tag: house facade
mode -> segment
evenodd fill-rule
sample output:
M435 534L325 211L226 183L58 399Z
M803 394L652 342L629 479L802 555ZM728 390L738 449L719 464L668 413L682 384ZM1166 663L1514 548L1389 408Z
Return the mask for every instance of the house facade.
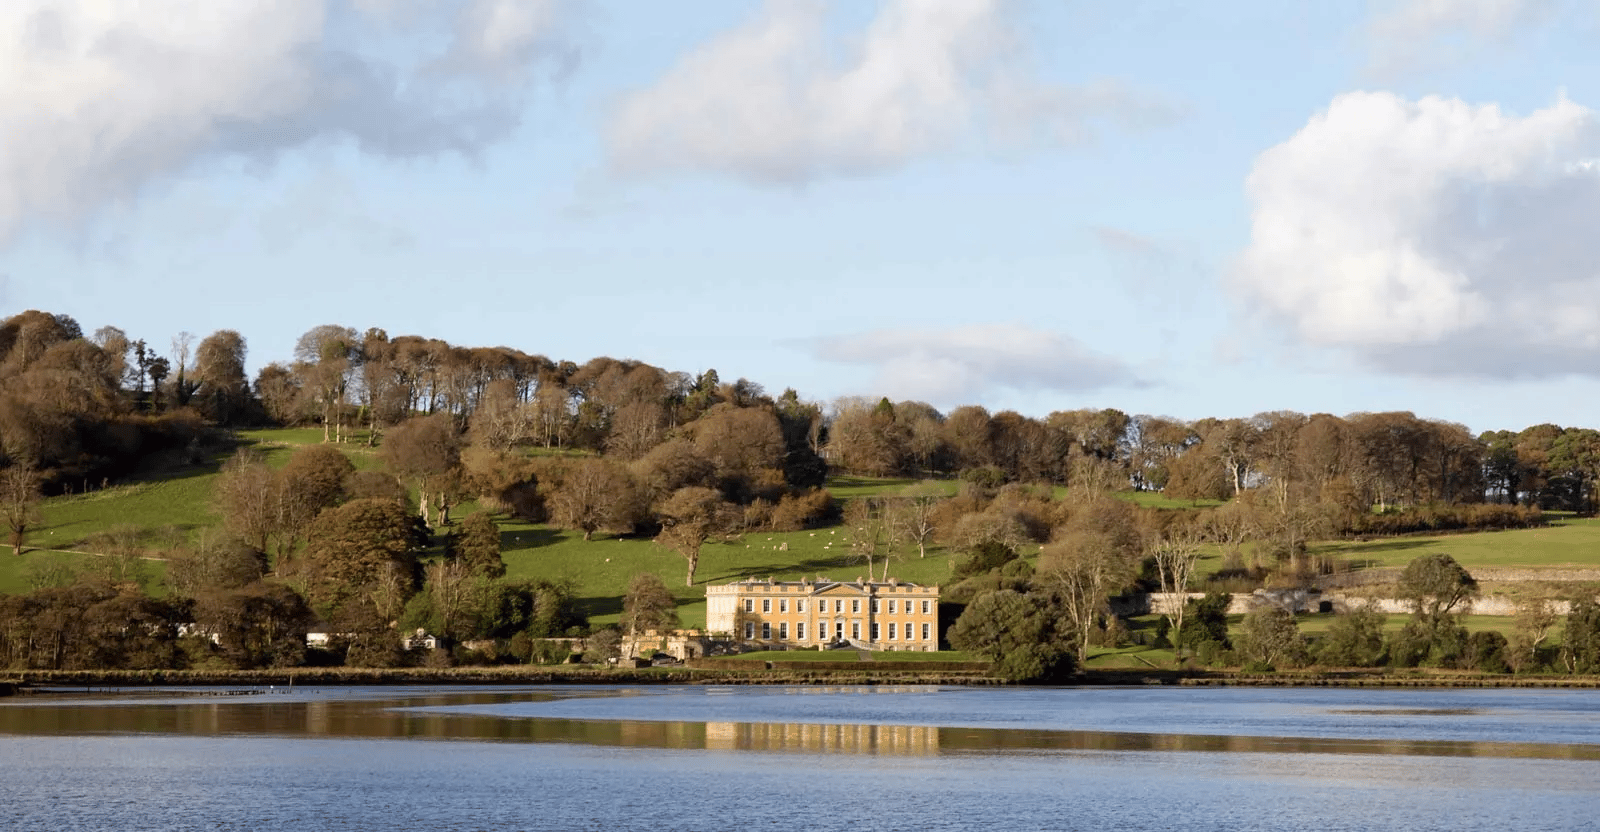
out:
M938 649L938 588L894 580L841 582L822 578L798 581L748 580L707 587L707 627L710 632L728 634L736 640L800 647L811 647L847 642L872 650L930 652Z

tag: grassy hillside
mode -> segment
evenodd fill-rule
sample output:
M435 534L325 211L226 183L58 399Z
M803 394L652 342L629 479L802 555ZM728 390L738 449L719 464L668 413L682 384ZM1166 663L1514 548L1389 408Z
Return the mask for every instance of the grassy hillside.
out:
M538 577L569 581L597 624L615 620L628 579L639 571L656 571L677 594L685 626L704 625L704 585L752 577L788 579L819 575L848 580L866 574L866 566L846 552L839 528L787 533L754 533L734 542L706 544L693 588L684 585L685 560L648 539L599 537L587 542L573 532L508 520L501 524L503 554L511 578ZM0 554L0 592L26 592L33 572L49 568L91 568L104 559L72 552L92 550L96 535L121 527L137 527L150 541L187 539L216 530L220 523L210 497L218 470L229 454L220 453L201 463L139 481L46 500L43 525L29 539L39 549L19 558ZM1578 567L1600 565L1600 520L1566 518L1544 529L1317 544L1314 550L1365 565L1401 565L1422 554L1446 552L1470 569L1480 566ZM322 442L320 428L250 431L240 437L274 464L282 465L296 446ZM934 547L925 558L904 555L889 568L894 577L920 583L947 583L954 554ZM827 485L835 496L843 498L889 495L915 481L838 476ZM381 467L375 451L358 442L339 446L360 470ZM1121 496L1146 506L1174 509L1193 505L1152 494L1130 492ZM143 582L159 592L163 564L145 562ZM1201 563L1200 572L1213 571L1221 561L1213 552ZM950 481L944 485L953 494L959 484ZM460 517L473 508L469 504L456 513Z
M1378 539L1364 542L1332 541L1314 546L1315 551L1349 559L1365 566L1403 566L1416 557L1436 553L1447 553L1469 570L1482 566L1509 567L1600 567L1600 519L1566 517L1555 521L1547 527L1466 534Z

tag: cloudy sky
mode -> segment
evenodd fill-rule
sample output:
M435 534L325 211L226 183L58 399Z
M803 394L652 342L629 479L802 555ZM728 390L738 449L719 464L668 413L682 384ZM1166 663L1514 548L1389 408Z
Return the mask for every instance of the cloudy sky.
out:
M818 400L859 394L1027 412L1102 406L1190 419L1285 409L1313 412L1407 410L1484 429L1600 423L1600 9L1592 0L1340 0L1325 3L1014 0L702 0L674 3L578 0L9 0L0 7L0 313L36 308L73 315L88 330L110 323L163 348L176 333L237 329L248 339L252 369L288 357L300 332L327 323L515 348L579 362L603 354L696 373L709 367Z

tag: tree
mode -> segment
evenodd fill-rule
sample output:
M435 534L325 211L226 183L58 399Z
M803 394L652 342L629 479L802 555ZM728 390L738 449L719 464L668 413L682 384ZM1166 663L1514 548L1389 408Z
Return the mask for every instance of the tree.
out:
M1038 584L1049 588L1058 600L1072 636L1072 642L1080 657L1086 657L1093 630L1100 619L1109 613L1108 599L1111 592L1127 583L1132 577L1131 565L1096 535L1080 532L1069 535L1045 548L1040 555Z
M309 532L309 528L323 511L345 501L345 481L354 471L353 465L343 453L329 445L302 446L294 452L285 467L276 474L276 501L277 513L275 532L279 537L278 555L285 559Z
M320 325L304 333L297 342L294 352L296 372L304 379L304 388L313 395L320 408L324 434L323 442L342 441L343 413L351 374L359 355L360 338L353 328L335 325Z
M889 563L899 539L899 529L891 523L883 501L877 498L859 497L846 502L844 512L845 537L852 554L866 564L868 580L872 580L875 556L882 555L886 581Z
M1436 553L1413 559L1401 574L1397 591L1401 597L1410 603L1417 618L1429 624L1443 620L1453 612L1469 603L1476 593L1477 584L1470 574L1448 554Z
M1573 601L1565 620L1561 658L1569 673L1580 674L1591 674L1600 672L1600 604L1588 596Z
M891 521L896 527L900 536L916 545L920 559L926 557L926 546L937 530L935 510L940 502L946 498L940 484L930 481L925 481L905 487L890 505Z
M302 399L303 393L301 382L291 368L281 363L272 363L262 368L258 373L254 386L255 397L259 400L269 419L279 425L294 425L303 421Z
M485 511L478 511L468 516L457 531L450 536L446 551L450 558L464 564L473 573L489 578L502 578L505 574L506 568L501 556L501 544L500 531L491 514Z
M649 630L665 630L679 626L679 617L676 610L676 600L658 574L652 573L640 573L633 576L624 599L620 624L628 634L633 635Z
M315 617L303 598L289 587L276 583L260 582L237 589L203 595L196 603L194 620L198 629L214 637L225 658L237 669L296 666L304 663L306 632Z
M212 536L202 541L195 551L187 554L168 556L167 583L179 594L192 598L211 592L235 590L262 580L267 571L267 559L264 552L242 541Z
M1358 607L1336 616L1320 641L1317 656L1319 664L1331 667L1371 667L1379 665L1384 659L1384 640L1383 629L1387 619L1384 614L1370 607Z
M563 527L582 530L586 542L596 530L631 532L641 513L640 499L633 481L626 468L615 462L600 458L586 458L560 467L556 481L545 481L548 488L547 504L551 507L553 523Z
M187 406L195 389L195 384L191 376L189 363L193 347L194 337L192 333L183 330L171 338L171 359L177 372L172 387L172 402L179 407Z
M501 378L489 382L471 417L469 431L473 444L495 451L506 451L530 436L534 425L534 415L531 408L519 399L515 382L511 379Z
M160 392L164 381L170 374L170 363L166 357L152 355L149 359L145 372L151 383L151 411L160 411Z
M963 612L947 633L951 647L976 654L996 664L996 672L1004 678L1016 682L1058 681L1070 675L1077 664L1070 647L1072 638L1060 612L1048 595L1003 589L978 596Z
M1237 649L1247 668L1252 666L1264 669L1272 669L1280 665L1298 666L1305 661L1305 642L1292 613L1276 605L1267 605L1250 611L1243 618Z
M418 488L420 514L424 523L429 523L430 496L441 502L440 526L447 523L448 496L454 476L459 473L461 454L460 437L450 413L441 413L410 419L389 430L379 453L395 476L412 479Z
M31 463L22 461L14 461L0 471L0 507L10 534L10 541L14 555L21 556L26 534L29 528L40 521L38 506L40 498L39 475Z
M686 585L693 586L701 549L707 539L726 530L730 525L731 506L723 501L719 492L708 488L692 486L676 490L656 511L662 527L654 541L683 556L687 562Z
M415 565L414 551L427 542L425 532L418 527L415 517L396 502L380 499L355 500L321 513L310 527L305 553L314 599L337 603L368 585L379 584L384 576L397 575L408 584Z
M199 409L217 424L229 425L246 416L249 405L250 388L245 369L246 345L244 338L234 330L219 330L201 341L196 349L193 381L196 385L196 398Z
M241 449L223 465L212 490L212 498L215 509L222 517L225 528L240 540L263 552L267 551L270 539L280 528L280 489L278 476L259 455L248 449Z
M1509 645L1507 660L1513 670L1519 672L1525 668L1537 666L1542 646L1560 619L1553 604L1548 599L1530 599L1519 603L1514 621L1514 635Z
M1200 555L1199 542L1193 536L1180 532L1159 540L1152 548L1162 591L1179 596L1187 591L1189 580ZM1169 603L1165 613L1175 650L1175 661L1182 661L1182 633L1187 603Z
M1191 599L1185 603L1192 607L1186 614L1186 619L1192 626L1187 627L1182 637L1182 646L1194 647L1209 642L1225 648L1229 646L1227 611L1231 605L1232 597L1229 593L1209 592L1199 599Z

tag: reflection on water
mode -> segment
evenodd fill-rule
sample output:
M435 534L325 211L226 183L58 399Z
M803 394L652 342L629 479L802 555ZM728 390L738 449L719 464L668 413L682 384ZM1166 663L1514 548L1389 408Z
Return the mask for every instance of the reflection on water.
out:
M1600 743L1576 742L1567 730L1518 742L1404 737L1367 736L1363 726L1352 736L1291 736L1127 730L851 722L775 721L763 718L807 697L832 696L824 710L845 717L904 712L930 694L971 695L934 688L796 688L777 691L592 689L529 689L390 691L379 689L321 689L247 697L158 697L55 700L47 697L24 697L0 705L0 734L47 736L128 734L456 740L537 743L573 743L607 747L871 755L904 757L1049 751L1192 752L1270 754L1346 754L1590 760L1600 759ZM1320 708L1317 717L1484 717L1492 708L1447 706L1404 708L1372 706ZM692 712L712 701L722 714L720 697L732 696L743 719L616 718L652 708L668 717L675 706ZM1229 699L1229 692L1192 690L1180 695ZM541 715L572 712L575 707L590 715L587 719ZM1297 705L1310 730L1313 714L1303 704ZM993 720L1028 719L1024 716L994 713ZM1492 736L1493 725L1473 723ZM1001 703L1006 692L989 692Z
M0 700L0 830L292 830L579 830L641 832L804 828L808 832L1019 830L1419 830L1555 832L1593 827L1600 742L1600 693L1572 692L854 688L634 688L384 689L304 689L285 695Z

